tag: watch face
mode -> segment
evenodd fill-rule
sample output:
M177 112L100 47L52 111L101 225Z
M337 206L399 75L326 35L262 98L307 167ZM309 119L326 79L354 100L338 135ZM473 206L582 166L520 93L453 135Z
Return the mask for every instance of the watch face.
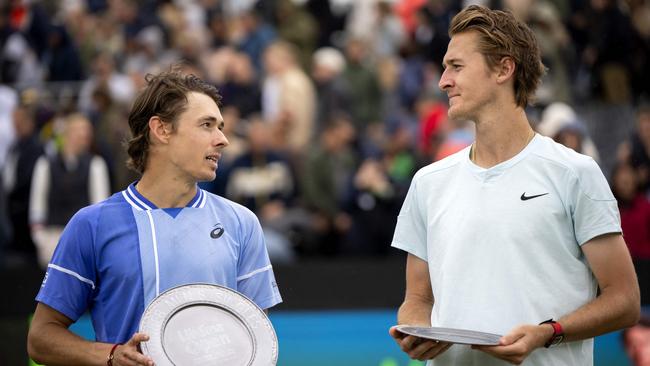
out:
M564 335L557 335L553 337L550 342L550 346L555 346L559 344L563 341L564 337Z

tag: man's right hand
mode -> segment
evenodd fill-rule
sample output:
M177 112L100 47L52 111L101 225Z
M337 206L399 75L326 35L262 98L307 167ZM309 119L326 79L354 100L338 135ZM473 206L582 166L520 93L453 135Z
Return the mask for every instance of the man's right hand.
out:
M154 366L154 363L152 359L142 354L139 349L140 342L149 341L149 336L142 333L135 333L129 341L123 345L119 345L115 350L113 354L114 355L112 363L113 366Z
M389 329L389 333L395 340L402 350L404 352L412 359L423 361L429 360L434 358L441 354L451 347L452 343L440 342L401 333L397 330L397 326L394 326Z

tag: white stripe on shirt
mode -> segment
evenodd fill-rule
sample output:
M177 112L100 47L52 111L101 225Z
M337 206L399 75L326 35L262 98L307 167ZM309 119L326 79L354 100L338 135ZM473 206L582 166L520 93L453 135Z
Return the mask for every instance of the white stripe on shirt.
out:
M159 261L158 254L157 241L154 222L150 210L147 210L146 212L148 216L150 224L152 236L152 240L154 253L155 272L156 290L156 296L160 295L160 276Z
M137 210L139 211L143 211L143 209L130 199L130 198L126 191L122 191L122 194L126 201L133 207Z
M236 280L239 281L249 278L259 273L270 270L272 269L272 265L268 265L264 267L253 271L247 274L237 277Z
M93 290L95 289L95 285L93 281L82 276L75 272L70 270L51 263L47 265L49 266L48 267L62 272L70 275L76 278L85 283L90 284Z
M127 187L127 192L131 197L131 198L142 206L142 208L143 208L147 210L152 210L153 208L148 205L137 197L135 193L131 191L131 186Z

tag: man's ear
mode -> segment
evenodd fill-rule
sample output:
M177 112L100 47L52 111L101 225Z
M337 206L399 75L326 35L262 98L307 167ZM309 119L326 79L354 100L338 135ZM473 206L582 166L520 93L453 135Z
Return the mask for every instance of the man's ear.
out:
M159 116L154 116L149 119L150 136L154 142L155 141L165 144L167 143L171 134L170 126L166 123L161 120Z
M509 80L514 78L514 75L516 67L514 60L510 57L503 57L500 61L497 67L497 77L496 81L500 84L504 83Z

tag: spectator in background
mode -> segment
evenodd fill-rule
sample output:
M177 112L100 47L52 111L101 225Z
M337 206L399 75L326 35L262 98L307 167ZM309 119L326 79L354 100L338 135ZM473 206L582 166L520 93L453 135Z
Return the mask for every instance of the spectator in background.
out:
M127 155L124 148L124 144L130 137L125 112L122 108L113 101L105 85L101 85L93 92L93 110L90 115L90 119L94 127L94 145L97 149L108 165L111 181L111 192L119 191L124 189L139 176L136 173L126 167Z
M399 209L400 200L396 198L396 192L387 170L386 164L380 159L368 158L361 163L359 168L355 173L353 182L355 194L353 208L351 209L352 223L350 238L346 242L346 254L358 254L385 255L390 248L386 243L390 241L394 229L396 213Z
M457 12L456 5L451 4L447 4L443 1L438 0L436 1L429 1L419 6L406 9L403 4L409 3L405 0L396 6L402 17L408 17L410 25L412 23L411 40L412 46L420 56L435 68L439 68L446 50L449 39L447 31L451 17Z
M613 169L611 181L613 193L617 200L621 217L621 224L624 237L633 259L650 260L650 202L640 189L638 173L630 164L619 164Z
M276 40L277 36L275 29L271 25L267 23L258 9L253 8L241 14L240 19L239 17L242 34L235 37L240 39L236 43L238 49L248 55L253 64L258 72L263 71L263 66L262 62L266 48Z
M650 103L639 107L637 112L636 129L630 140L629 145L628 152L624 154L632 165L638 172L640 176L640 184L641 188L645 193L650 195Z
M262 225L271 261L286 262L293 260L293 250L287 237L288 233L269 227L267 223L280 221L293 207L297 191L297 184L289 161L280 153L272 149L270 138L271 134L271 127L258 116L254 116L246 123L248 149L235 159L229 167L226 179L226 197L245 206L256 213Z
M77 81L84 79L84 70L78 50L65 27L61 25L55 25L50 28L48 35L48 46L47 50L44 54L44 59L48 67L47 80L60 82Z
M165 48L164 32L156 25L150 25L139 31L133 38L129 40L129 47L126 48L123 57L123 70L125 70L125 74L136 80L142 80L141 76L151 72L159 71L175 62L180 56L176 50Z
M2 84L2 75L0 71L0 171L5 164L10 148L13 143L15 136L13 121L13 113L18 104L18 94L14 89L6 85Z
M155 7L159 4L153 1L119 0L107 1L108 11L114 21L118 22L121 26L126 47L130 47L131 40L143 29L159 22L158 17L159 13ZM179 17L178 21L184 21L183 17Z
M2 43L3 47L0 51L1 68L2 80L6 83L14 83L18 85L23 85L36 84L43 80L43 70L35 51L31 47L26 37L23 33L15 31L11 31L6 33L3 38L5 38Z
M317 237L316 250L323 254L331 255L338 254L340 249L340 244L350 230L352 223L350 215L346 211L350 203L353 174L356 168L356 157L350 145L355 137L355 131L348 117L339 115L328 122L320 136L318 142L309 149L303 161L300 173L302 201L306 209L312 213L312 227Z
M444 138L444 128L447 118L447 107L438 96L428 93L423 93L418 99L415 105L415 109L419 122L417 146L419 154L427 164L436 160L440 146Z
M36 245L39 264L45 269L51 258L58 241L64 228L75 212L85 206L99 202L107 198L110 193L110 181L106 164L102 158L89 152L93 137L92 125L86 117L80 114L72 114L64 118L64 123L60 151L54 156L41 156L35 165L30 194L29 214L32 236Z
M629 358L632 363L632 366L650 366L650 318L646 315L641 317L640 321L635 325L624 330L621 335L624 349Z
M572 98L569 80L568 63L574 53L568 31L562 22L559 12L553 3L548 0L529 1L503 0L505 8L513 12L516 17L528 24L538 40L544 63L547 67L547 71L539 88L536 93L537 102L544 105L554 102L570 102Z
M226 62L226 68L225 81L219 89L223 97L223 104L229 107L233 107L237 109L242 118L246 118L252 114L261 112L261 90L259 82L258 73L252 63L251 59L246 53L240 52L233 52Z
M338 111L350 114L351 109L350 100L350 87L347 80L341 75L346 65L345 58L338 49L331 47L317 49L313 56L312 75L315 85L317 93L316 125L315 134L319 135L326 123L332 119L334 114Z
M375 21L374 25L370 31L370 37L372 37L373 43L371 52L374 57L378 59L397 56L402 46L406 40L406 34L402 24L397 15L393 12L392 1L386 0L380 0L375 5Z
M623 103L631 99L631 71L630 56L632 49L632 43L636 36L629 16L624 13L616 0L589 0L587 6L581 10L583 17L582 29L586 35L586 44L580 56L582 62L590 69L594 96L598 97L603 101L609 103Z
M275 12L278 30L278 34L281 39L294 45L295 49L295 55L299 65L305 70L308 70L311 64L312 55L316 47L318 33L317 24L313 16L300 4L292 0L276 0L276 12Z
M446 157L458 152L471 145L475 137L475 129L472 121L453 119L446 119L441 127L441 139L440 144L435 154L434 161L442 160Z
M13 89L5 85L0 84L0 268L4 260L4 255L10 242L11 236L11 226L8 215L8 210L6 188L4 184L4 174L3 170L7 161L9 150L12 147L15 136L15 129L13 125L13 113L18 101L17 94ZM0 27L1 29L2 16L0 14ZM0 71L0 82L2 79L2 74Z
M229 169L225 195L230 199L243 205L259 215L262 222L267 217L281 215L285 207L291 204L296 192L296 186L289 161L278 152L273 150L270 139L271 135L270 126L259 117L254 117L247 122L247 150L233 161Z
M288 149L293 159L305 152L313 137L316 102L316 97L314 87L310 79L299 66L296 59L294 46L286 42L280 41L269 46L264 53L264 66L266 73L262 91L262 110L264 119L273 125L273 139L275 149Z
M380 115L379 119L382 123L376 125L390 125L390 128L394 128L397 123L401 120L407 120L414 125L417 123L409 116L408 109L403 107L400 92L400 74L402 70L402 64L397 57L392 56L379 59L376 64L377 79L381 94Z
M306 2L305 6L315 19L318 24L316 28L318 33L317 44L318 48L332 46L337 42L337 38L340 34L345 25L345 19L347 15L346 7L350 4L342 3L337 3L330 1L311 0Z
M633 66L632 84L635 96L634 101L639 101L638 96L650 97L650 74L648 71L650 68L650 1L644 0L628 0L624 2L629 8L629 12L633 26L638 36L635 42L631 62Z
M131 102L136 90L135 85L130 77L116 70L115 60L113 55L105 52L100 52L94 57L92 67L93 71L89 78L85 80L79 92L79 96L78 107L81 112L89 114L97 107L93 105L93 92L99 87L106 87L111 98L117 104L126 106Z
M13 236L9 251L28 256L30 260L36 258L36 249L32 238L29 223L30 192L33 176L34 167L39 158L43 153L43 147L38 138L38 130L36 126L35 111L30 105L19 105L13 112L13 122L16 138L9 151L8 159L3 172L4 183L3 188L7 195L7 210Z
M0 189L0 270L2 269L5 262L5 254L9 245L11 242L11 225L9 221L7 210L7 203L5 191L4 189ZM4 182L2 170L0 170L0 182Z
M412 129L407 124L398 124L387 129L381 152L373 157L366 158L360 165L354 176L354 185L353 224L351 236L348 242L348 250L374 255L386 255L391 247L384 245L392 239L397 214L408 189L412 177L415 172L417 163L414 152L414 143L415 139Z
M230 43L230 25L223 11L223 4L218 2L208 9L206 17L209 39L209 46L214 49L226 46Z
M536 127L537 131L543 135L553 138L558 142L564 141L570 145L575 151L592 157L594 160L599 161L599 156L598 151L594 143L588 135L585 127L572 107L565 103L557 102L546 107L543 111L540 123Z
M564 126L557 131L552 137L555 141L579 153L584 153L582 150L583 140L586 135L586 128L582 123L578 122L574 122Z
M25 38L28 44L30 49L34 51L39 62L43 61L43 57L48 47L48 34L51 24L50 19L43 6L36 1L20 0L9 1L8 9L9 13L8 24L12 31L22 34Z
M380 122L381 102L381 91L378 79L373 68L368 63L368 46L364 40L352 38L347 40L345 50L345 54L347 61L346 67L342 75L348 83L350 87L350 95L351 115L354 126L359 134L363 135L368 125Z

